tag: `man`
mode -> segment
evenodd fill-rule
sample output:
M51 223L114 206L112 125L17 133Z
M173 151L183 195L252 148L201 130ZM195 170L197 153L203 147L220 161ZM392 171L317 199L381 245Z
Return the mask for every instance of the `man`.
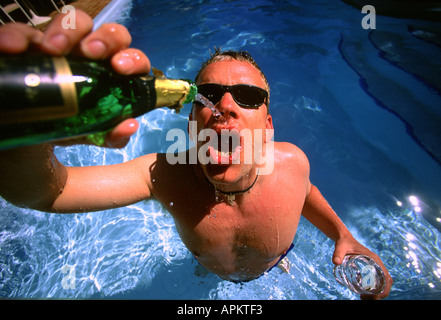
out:
M253 154L259 149L264 159L271 151L273 160L271 173L261 174L262 164L255 159L245 162L245 143L242 136L238 148L223 151L212 142L195 140L198 161L172 165L165 154L148 154L122 164L94 167L65 167L54 157L52 145L47 144L0 152L0 196L14 204L50 212L72 212L95 211L128 205L146 199L155 198L165 205L173 217L182 240L202 266L224 279L237 282L255 279L276 265L291 247L301 214L335 242L333 264L339 264L347 253L367 254L379 263L387 277L387 286L384 292L374 298L383 298L388 295L392 284L392 279L378 256L357 242L309 179L309 163L304 153L292 144L271 141L273 126L271 116L268 112L269 88L265 77L249 55L241 53L217 53L202 68L196 79L200 91L215 104L219 116L214 116L212 110L196 102L189 116L197 131L189 133L194 139L204 130L211 130L218 134L225 130L236 133L248 129L254 142L259 132L263 136L260 143L252 143ZM57 16L44 34L23 25L10 25L0 28L0 51L17 54L28 49L44 51L49 54L80 54L92 59L110 58L115 71L125 74L149 72L150 64L146 56L138 50L129 48L130 36L124 27L114 24L105 25L91 34L92 20L80 10L76 12L76 30L61 28L62 16ZM107 147L123 147L137 128L137 122L132 119L120 124L107 135ZM190 157L191 149L185 153ZM209 160L200 162L201 157ZM267 148L273 143L273 150Z

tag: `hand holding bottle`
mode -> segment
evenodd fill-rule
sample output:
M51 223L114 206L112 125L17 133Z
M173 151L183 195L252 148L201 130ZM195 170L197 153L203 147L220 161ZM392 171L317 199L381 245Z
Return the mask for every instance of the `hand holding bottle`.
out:
M343 260L342 264L334 267L334 275L337 281L354 292L363 295L377 295L382 293L386 285L386 279L379 265L370 257L363 255L347 255Z
M131 36L124 27L116 24L107 24L92 33L93 21L86 13L76 9L76 29L64 29L61 24L64 15L57 15L44 33L22 23L10 24L0 27L0 52L14 55L31 51L54 55L65 55L69 54L86 57L90 59L110 59L113 68L118 72L124 74L131 74L146 73L150 71L150 63L147 57L139 50L127 48L131 41ZM33 208L44 211L51 211L53 204L64 188L67 180L67 168L58 161L53 153L53 144L43 144L10 150L0 151L0 194L6 200L18 206ZM138 125L137 121L133 119L127 119L116 126L112 131L107 134L105 147L124 147L132 134L136 132ZM76 140L69 144L82 143Z
M0 52L12 54L18 54L29 50L42 52L53 55L65 55L70 54L84 56L90 59L110 59L112 67L119 73L124 74L148 73L150 69L150 63L147 57L140 51L136 49L128 48L131 42L131 37L125 27L117 24L106 24L91 34L93 22L88 15L80 10L76 10L76 29L66 29L62 27L63 14L57 15L44 33L23 24L8 24L0 28ZM105 147L124 147L132 134L136 132L138 125L137 120L129 119L122 122L107 134Z
M342 265L345 261L345 257L349 255L364 255L368 257L374 261L381 269L384 275L384 289L380 293L374 294L367 294L361 293L361 299L368 300L375 299L381 299L386 298L389 294L393 284L393 280L385 266L378 255L377 255L364 246L362 245L351 236L346 236L348 237L343 237L337 240L335 244L335 249L332 260L335 265L338 266ZM366 278L364 279L368 280L371 278Z

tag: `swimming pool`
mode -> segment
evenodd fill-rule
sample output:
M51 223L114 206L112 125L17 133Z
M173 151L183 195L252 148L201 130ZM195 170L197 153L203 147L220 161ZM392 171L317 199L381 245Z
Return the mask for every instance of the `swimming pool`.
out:
M130 16L124 23L132 33L134 46L145 51L154 66L164 71L168 77L194 78L201 63L215 46L224 49L246 49L252 54L267 76L271 87L271 109L275 130L275 140L292 142L304 150L311 162L311 178L359 241L379 254L393 277L394 283L389 299L441 299L441 160L440 151L441 103L439 79L440 61L439 35L432 30L441 30L439 23L376 16L376 30L366 30L361 27L362 14L359 10L339 1L170 1L147 1L134 1ZM334 280L332 273L333 243L302 218L294 243L294 249L287 255L292 265L290 273L285 275L277 269L254 281L241 285L224 281L200 268L180 240L171 216L157 201L149 201L119 209L75 215L57 215L17 208L0 200L0 297L185 299L359 299ZM70 165L90 165L118 163L149 152L165 152L172 142L166 140L167 130L175 128L187 129L188 104L179 115L162 108L140 118L141 128L124 150L108 150L82 146L56 150L59 160Z

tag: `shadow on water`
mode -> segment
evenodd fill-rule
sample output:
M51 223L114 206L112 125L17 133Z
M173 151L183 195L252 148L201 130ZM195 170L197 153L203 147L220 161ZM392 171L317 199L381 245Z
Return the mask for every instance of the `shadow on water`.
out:
M346 61L360 77L361 84L364 89L376 102L381 107L396 115L405 125L408 133L414 140L424 150L441 165L441 150L439 149L441 133L440 124L441 123L436 108L432 110L422 103L414 98L413 93L399 84L387 78L379 72L379 70L370 65L368 59L363 53L369 50L360 42L353 40L346 35L342 35L342 40L339 47L343 57ZM389 33L386 41L384 38L384 33L372 32L369 39L378 47L383 48L382 57L392 64L409 73L412 71L410 67L405 66L422 58L413 57L409 54L405 55L402 49L400 58L391 48L383 49L391 45L395 48L404 46L397 39L401 41L395 33L393 38ZM431 79L436 78L433 74L440 74L432 70L437 70L439 66L434 62L429 66L430 74L428 72L413 76L427 83L427 78ZM440 91L436 82L431 82L428 87L434 87L436 92ZM433 61L429 57L426 61ZM406 58L411 61L405 61Z

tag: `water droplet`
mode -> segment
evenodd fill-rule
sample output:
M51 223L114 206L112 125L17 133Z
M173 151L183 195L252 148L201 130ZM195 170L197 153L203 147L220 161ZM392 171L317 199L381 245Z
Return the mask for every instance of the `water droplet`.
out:
M215 200L217 203L221 202L221 199L218 191L215 187Z

